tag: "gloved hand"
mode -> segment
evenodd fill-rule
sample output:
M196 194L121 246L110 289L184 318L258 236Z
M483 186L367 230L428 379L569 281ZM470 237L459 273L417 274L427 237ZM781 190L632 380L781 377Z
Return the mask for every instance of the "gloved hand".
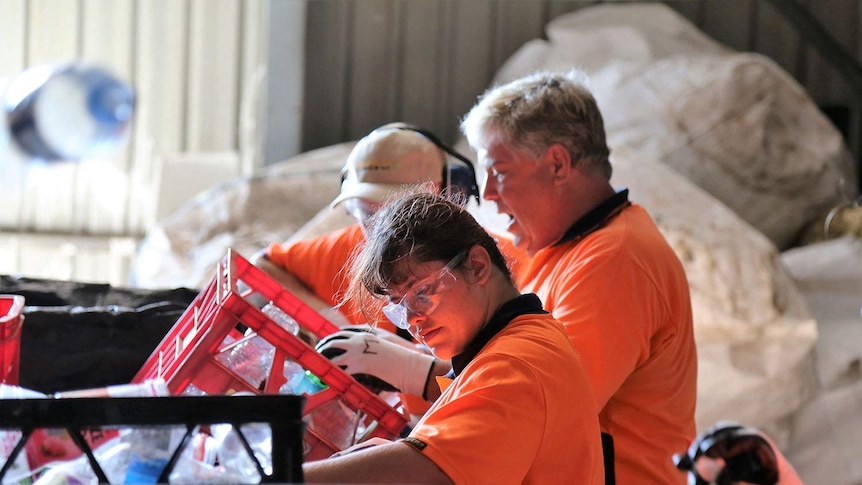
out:
M410 340L406 339L399 335L384 329L370 326L371 325L352 325L340 327L342 331L365 332L373 334L381 339L398 345L411 350L420 350L422 349Z
M387 341L368 331L342 330L326 337L317 344L315 349L375 393L381 390L396 391L424 397L425 389L434 361L434 357L409 347Z

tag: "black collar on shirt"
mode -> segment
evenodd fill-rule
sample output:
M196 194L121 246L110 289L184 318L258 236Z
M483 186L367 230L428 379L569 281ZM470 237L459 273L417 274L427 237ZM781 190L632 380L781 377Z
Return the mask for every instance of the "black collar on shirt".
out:
M632 204L628 199L628 189L622 189L607 199L602 202L579 219L566 231L561 239L553 245L558 245L566 242L579 240L602 227L625 208Z
M506 302L500 307L476 336L466 347L464 351L452 358L452 370L445 376L451 379L455 378L491 339L511 321L518 316L528 314L547 314L548 312L543 309L541 301L534 293L521 295Z

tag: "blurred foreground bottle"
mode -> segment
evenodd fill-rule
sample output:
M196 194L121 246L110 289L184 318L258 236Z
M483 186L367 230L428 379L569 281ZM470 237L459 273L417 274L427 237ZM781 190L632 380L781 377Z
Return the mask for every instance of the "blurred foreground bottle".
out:
M4 119L0 126L6 132L0 138L8 137L8 150L18 150L26 158L45 161L69 161L100 157L110 154L126 142L134 112L135 100L132 88L103 67L79 62L35 66L15 76L11 79L0 97L0 114ZM0 152L0 160L6 157Z

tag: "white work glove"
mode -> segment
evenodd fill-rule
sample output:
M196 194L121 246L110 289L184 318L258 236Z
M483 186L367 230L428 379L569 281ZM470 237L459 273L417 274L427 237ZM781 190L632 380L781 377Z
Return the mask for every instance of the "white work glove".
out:
M355 325L341 326L340 331L365 332L370 333L390 343L396 344L410 350L422 350L421 348L411 341L397 334L381 328L371 326L366 324L367 325Z
M386 391L398 391L424 397L425 389L434 361L434 357L412 348L410 343L406 346L388 341L371 332L351 329L334 333L321 340L316 346L316 350L351 375L361 384L375 392Z

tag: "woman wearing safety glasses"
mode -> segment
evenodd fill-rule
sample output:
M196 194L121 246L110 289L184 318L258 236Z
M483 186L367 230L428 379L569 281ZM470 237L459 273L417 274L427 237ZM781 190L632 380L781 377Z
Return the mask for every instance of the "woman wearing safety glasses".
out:
M252 258L253 263L316 310L347 331L362 332L361 339L370 338L368 323L374 326L373 338L392 344L404 353L398 355L406 365L400 366L386 359L369 363L372 367L380 365L394 372L384 373L386 380L379 379L377 370L357 379L373 390L400 391L403 407L413 416L419 416L427 409L437 390L429 396L424 395L426 380L430 369L437 373L444 373L448 370L444 364L425 353L418 353L408 334L395 327L381 314L362 314L356 301L344 298L349 282L346 269L350 256L364 241L368 222L388 197L406 188L418 188L432 192L443 192L478 197L475 175L468 160L441 142L432 132L404 123L390 123L374 130L358 141L349 154L342 169L341 191L329 206L334 210L345 210L358 223L313 238L272 244ZM447 154L461 162L453 162Z
M545 311L536 295L521 295L512 283L507 265L494 240L463 207L435 194L410 193L388 204L372 218L368 240L352 265L352 294L370 311L382 305L384 314L399 328L405 328L439 358L451 360L452 370L446 378L438 378L443 394L421 418L407 438L304 464L304 475L307 482L426 483L562 483L603 484L602 454L596 407L585 370L558 321ZM340 338L321 341L320 352L339 351Z

